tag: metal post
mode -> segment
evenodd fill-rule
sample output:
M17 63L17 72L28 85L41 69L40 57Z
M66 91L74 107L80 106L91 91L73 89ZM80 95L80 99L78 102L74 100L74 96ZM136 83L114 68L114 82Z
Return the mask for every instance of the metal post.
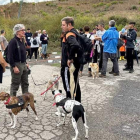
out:
M22 8L23 0L21 0L20 3L20 5L18 13L18 18L20 18Z

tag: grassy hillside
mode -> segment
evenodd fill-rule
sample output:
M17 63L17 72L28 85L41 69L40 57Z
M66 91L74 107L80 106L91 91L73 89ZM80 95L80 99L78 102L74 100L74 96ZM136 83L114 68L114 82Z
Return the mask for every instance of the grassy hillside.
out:
M21 15L20 19L16 18L18 17L18 12L20 4L18 3L14 3L3 6L0 6L0 29L5 29L7 33L6 36L9 41L12 37L12 30L14 25L18 23L22 23L25 24L26 28L31 28L32 32L34 32L39 29L46 29L50 37L50 46L55 49L58 48L59 44L59 40L61 31L61 19L65 16L73 16L75 19L75 27L78 28L82 27L86 25L89 25L92 29L97 23L102 22L106 25L105 27L107 30L108 26L108 21L111 19L115 19L117 22L117 27L120 31L122 27L123 27L130 21L136 21L137 24L138 34L140 30L140 0L133 0L135 1L129 0L84 0L59 0L52 2L45 2L34 4L36 3L23 3L22 8Z

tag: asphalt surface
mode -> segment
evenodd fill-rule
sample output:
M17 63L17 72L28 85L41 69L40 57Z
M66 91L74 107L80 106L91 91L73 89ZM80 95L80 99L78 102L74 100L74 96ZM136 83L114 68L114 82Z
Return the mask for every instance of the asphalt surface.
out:
M131 74L126 71L122 70L126 61L119 61L120 75L115 77L108 73L111 70L112 64L109 60L108 65L107 74L107 78L101 78L93 79L87 76L88 75L87 66L84 67L83 75L80 79L80 83L82 94L82 103L86 111L87 115L87 121L89 128L89 140L140 140L140 68L135 61L134 67L135 71ZM74 136L74 130L72 126L70 118L66 118L66 125L64 126L56 127L57 121L58 119L56 115L55 117L56 107L51 106L54 102L53 97L49 90L46 95L46 100L42 99L45 97L40 95L47 88L45 82L52 78L53 74L60 74L60 67L53 67L45 60L38 60L37 63L34 59L29 62L31 67L32 75L29 76L29 82L30 84L29 91L34 94L36 101L37 101L35 105L38 114L39 120L35 122L35 116L32 110L29 108L30 112L28 117L26 117L26 111L21 111L18 115L18 122L16 128L12 129L6 126L10 121L8 113L3 102L0 102L0 140L11 140L71 140ZM0 91L5 91L9 93L10 86L11 80L10 72L8 69L4 75L3 82L0 86ZM79 133L78 140L84 140L85 131L81 119L78 122L78 127ZM60 80L59 88L63 90L63 94L65 95L61 79ZM20 88L17 95L21 95L21 90ZM55 63L59 63L60 59L54 61ZM52 58L55 56L51 56ZM35 86L34 81L36 84ZM45 85L38 85L43 84Z

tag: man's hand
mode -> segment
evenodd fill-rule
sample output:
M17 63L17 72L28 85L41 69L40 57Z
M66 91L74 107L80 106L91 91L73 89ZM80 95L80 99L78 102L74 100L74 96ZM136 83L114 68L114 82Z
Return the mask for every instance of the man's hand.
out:
M18 74L19 73L20 73L19 69L15 66L14 68L13 66L14 73Z
M69 68L72 62L73 64L73 60L69 60L68 59L67 64Z

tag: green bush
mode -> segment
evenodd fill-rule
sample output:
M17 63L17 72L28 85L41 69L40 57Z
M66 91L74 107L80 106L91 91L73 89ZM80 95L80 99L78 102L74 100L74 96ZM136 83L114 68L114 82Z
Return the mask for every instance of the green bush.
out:
M58 11L61 11L62 9L63 8L59 6L58 9Z
M128 19L126 17L112 16L108 18L110 19L108 20L115 20L116 21L116 25L117 24L120 25L118 24L126 25L128 23Z
M134 6L130 7L130 10L137 10L137 6L133 5Z
M114 4L118 4L118 1L114 1L110 3L113 5Z
M85 13L90 13L90 10L86 10L88 11L85 11Z
M93 4L93 6L94 8L101 7L105 5L105 3L101 2L97 4Z

